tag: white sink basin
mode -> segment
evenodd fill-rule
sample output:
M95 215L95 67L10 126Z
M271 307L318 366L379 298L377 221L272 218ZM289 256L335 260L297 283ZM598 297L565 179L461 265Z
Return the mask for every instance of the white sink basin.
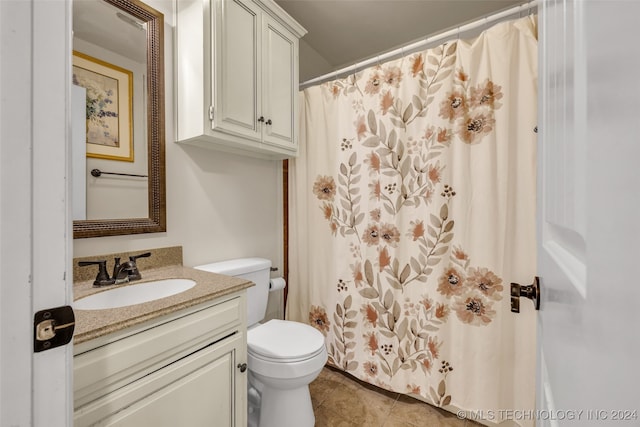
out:
M148 302L178 294L187 290L195 286L196 282L189 279L166 279L118 287L85 297L78 300L73 303L73 308L79 310L88 310L109 309L121 307Z

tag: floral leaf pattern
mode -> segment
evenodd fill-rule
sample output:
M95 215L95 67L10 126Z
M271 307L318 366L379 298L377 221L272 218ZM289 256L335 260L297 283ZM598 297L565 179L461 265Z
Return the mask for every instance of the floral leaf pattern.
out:
M506 287L501 262L477 249L483 247L469 235L470 216L476 214L470 208L479 196L468 174L461 178L461 170L469 170L477 150L490 150L496 138L496 124L502 125L506 100L514 95L508 93L507 81L496 81L480 67L466 67L460 57L460 43L455 42L378 65L314 89L330 116L340 120L333 138L320 142L328 161L313 163L313 174L304 169L305 192L312 192L309 224L324 231L319 239L334 246L324 247L331 265L324 266L322 284L316 283L300 306L303 316L308 308L309 323L325 334L329 363L359 378L392 391L412 394L441 407L454 407L467 367L461 365L451 333L455 327L480 335L500 326L497 313L504 308Z
M332 235L352 245L355 261L350 264L351 277L339 277L336 293L348 295L337 302L330 317L322 307L311 306L310 322L327 336L329 363L346 371L357 372L374 382L382 384L404 370L419 372L428 378L440 358L443 339L439 333L441 327L452 318L471 326L487 326L495 316L494 303L502 299L502 279L487 268L470 266L469 255L459 246L452 248L456 226L453 203L457 193L447 181L445 154L455 140L465 144L480 143L492 130L495 109L500 108L501 87L488 79L479 84L472 84L470 76L461 68L455 69L456 44L412 56L408 69L394 65L380 66L362 74L328 84L326 88L332 97L379 98L374 107L364 111L365 102L353 102L357 112L352 134L340 140L341 160L337 166L336 175L318 175L312 189ZM430 387L428 396L439 406L447 405L451 398L446 392L446 377L453 369L443 360L439 371L444 377L436 388ZM437 125L428 124L418 140L406 136L408 128L425 125L420 119L431 108L437 108L442 122ZM419 91L406 100L396 91L403 79L417 79ZM409 287L418 287L422 293L418 301L403 295ZM445 79L452 77L452 89L443 94ZM357 347L363 350L367 360L356 357ZM413 218L403 227L402 219L405 215ZM410 248L409 256L404 256L401 248ZM348 293L352 283L356 293ZM376 207L366 212L365 206Z

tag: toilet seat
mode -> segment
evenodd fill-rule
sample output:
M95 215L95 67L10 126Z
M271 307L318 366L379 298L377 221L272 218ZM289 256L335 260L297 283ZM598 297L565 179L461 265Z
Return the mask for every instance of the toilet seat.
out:
M292 358L275 358L253 351L248 347L248 354L257 359L274 363L281 363L285 364L288 363L303 362L307 360L312 359L323 353L325 347L321 347L311 354L302 357Z
M327 358L324 336L319 331L312 327L298 322L275 319L249 330L247 337L248 362L250 371L256 374L283 380L303 377L312 374L316 375L326 362Z
M284 363L303 361L316 356L321 352L325 345L324 336L317 329L302 323L277 319L273 319L248 331L247 339L248 347L248 352L261 359Z

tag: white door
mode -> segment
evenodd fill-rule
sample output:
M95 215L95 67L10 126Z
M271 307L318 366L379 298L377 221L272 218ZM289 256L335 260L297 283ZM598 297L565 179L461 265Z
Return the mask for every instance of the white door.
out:
M640 46L637 35L640 1L588 1L546 0L540 6L540 135L538 205L538 268L542 286L542 302L539 314L538 345L537 425L640 426L640 371L637 364L640 359L640 287L636 279L640 257L640 223L638 213L640 206L640 87Z
M30 0L26 1L0 1L0 149L0 426L71 426L71 344L34 354L33 320L35 312L69 304L71 300L71 228L67 184L68 97L70 78L70 0Z

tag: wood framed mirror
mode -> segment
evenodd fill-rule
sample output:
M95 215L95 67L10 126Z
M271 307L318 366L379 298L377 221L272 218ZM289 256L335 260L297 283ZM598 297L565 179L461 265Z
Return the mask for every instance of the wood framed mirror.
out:
M118 138L131 134L130 151L121 157L90 153L89 140L90 111L95 112L93 106L104 98L99 96L90 97L88 93L95 94L93 86L84 84L86 104L79 107L86 116L86 136L82 130L80 144L84 154L77 163L83 165L78 184L84 187L76 191L76 180L72 179L73 193L79 192L88 206L91 198L100 200L102 208L93 208L93 212L88 215L88 207L82 215L76 215L74 205L73 238L82 238L160 232L166 232L165 152L164 63L164 15L139 0L78 0L73 2L74 30L74 84L81 87L76 76L77 67L88 73L75 60L80 57L91 60L93 64L119 69L133 68L120 65L113 58L125 58L121 62L129 61L124 57L134 55L128 50L137 49L143 65L139 73L129 72L132 77L129 102L131 113L126 121L123 114L119 114L116 127L128 123L130 127L119 133ZM128 206L134 204L142 204L142 208L132 213L124 210L116 215L103 207L118 206ZM102 193L98 196L91 195L91 184L109 182L109 193ZM101 161L110 171L101 171L93 166L92 161ZM127 173L135 164L147 173ZM122 84L115 83L115 87L126 96L127 92L122 92ZM138 193L132 193L128 187L134 187ZM101 70L90 70L101 76ZM102 112L99 118L111 114ZM116 52L119 48L127 52ZM134 152L134 146L141 149ZM101 158L96 160L89 157Z

